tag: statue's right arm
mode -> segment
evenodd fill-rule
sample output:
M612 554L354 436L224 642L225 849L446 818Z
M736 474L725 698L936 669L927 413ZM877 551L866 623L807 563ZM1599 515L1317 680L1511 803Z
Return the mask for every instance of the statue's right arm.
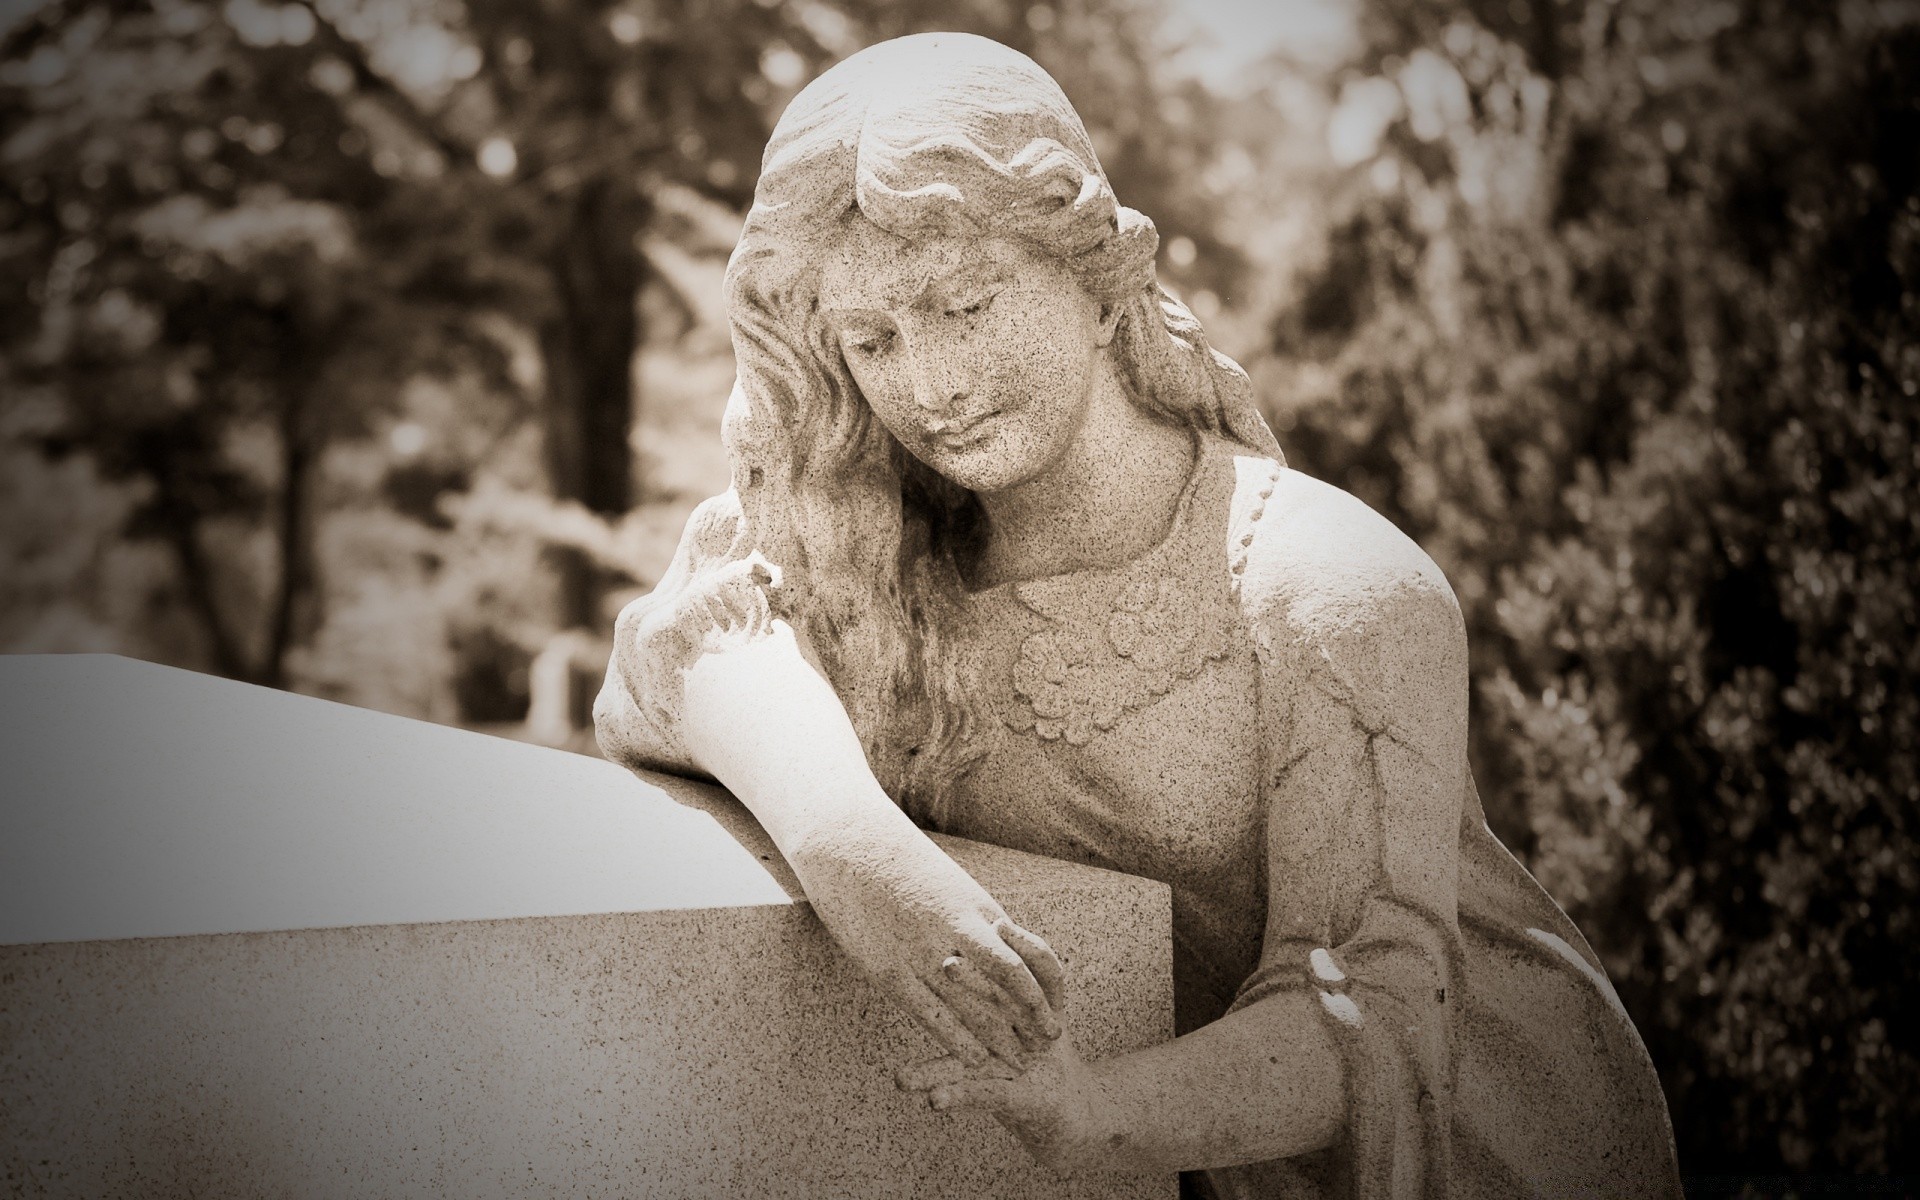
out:
M1020 1053L1015 1029L1036 1037L1057 1035L1061 968L1046 943L1012 923L995 900L923 834L877 783L847 712L788 622L774 616L768 594L779 569L738 545L738 503L730 493L703 503L690 520L673 563L653 593L634 602L619 617L608 677L595 707L596 729L605 753L625 765L701 774L721 782L754 814L794 871L814 908L838 941L899 1006L917 1018L940 1043L967 1061L982 1061L990 1050L1010 1058Z

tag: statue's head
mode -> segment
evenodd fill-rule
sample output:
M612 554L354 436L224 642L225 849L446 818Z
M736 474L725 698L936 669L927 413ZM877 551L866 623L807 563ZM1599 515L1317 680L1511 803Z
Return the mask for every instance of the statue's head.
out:
M737 269L758 232L773 240L823 243L834 226L855 215L896 236L916 240L938 235L1000 235L1020 239L1065 264L1088 293L1107 301L1148 289L1157 237L1151 221L1116 202L1083 125L1055 81L1031 58L989 40L966 34L925 34L889 41L860 52L825 72L792 100L771 137Z
M726 292L739 374L724 426L744 522L736 553L758 550L783 566L791 618L810 634L883 782L928 798L964 761L970 696L940 644L960 581L955 563L979 528L977 492L993 490L1072 429L1073 412L1022 403L1031 394L1066 395L1101 371L1146 413L1277 456L1271 433L1253 406L1245 372L1210 349L1194 317L1155 282L1153 222L1117 202L1082 123L1056 82L1027 56L970 34L925 34L876 45L831 68L794 98L769 139L752 209L727 271ZM900 356L889 335L933 345L926 331L975 331L945 338L946 352Z
M1109 331L1111 365L1135 402L1174 421L1213 429L1272 454L1272 439L1252 408L1243 372L1207 348L1196 321L1155 283L1154 258L1158 237L1151 219L1117 202L1080 118L1054 80L1029 57L984 38L962 34L925 34L885 42L856 54L821 75L791 101L768 143L752 211L728 269L728 295L745 396L729 425L738 451L806 429L806 442L847 450L848 460L871 460L892 451L862 400L860 355L849 355L844 327L822 314L822 301L850 272L835 265L892 259L936 286L944 266L1029 256L1078 286Z

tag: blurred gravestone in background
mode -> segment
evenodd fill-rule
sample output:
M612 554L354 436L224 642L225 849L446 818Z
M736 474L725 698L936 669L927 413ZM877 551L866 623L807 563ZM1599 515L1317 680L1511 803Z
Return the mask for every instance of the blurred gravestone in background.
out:
M112 650L413 715L586 748L581 682L599 671L614 611L660 572L691 506L726 483L717 424L732 372L719 283L773 117L826 64L879 39L932 27L978 31L1037 57L1084 113L1119 196L1160 224L1162 275L1253 373L1293 465L1350 489L1407 529L1445 567L1466 609L1475 660L1474 760L1494 826L1593 937L1664 1074L1686 1170L1920 1171L1916 1045L1897 1015L1916 1006L1920 500L1920 29L1913 4L1766 0L1313 0L1279 19L1215 0L1214 29L1280 39L1267 59L1179 48L1151 0L635 0L517 5L491 0L53 0L8 9L0 67L0 650Z

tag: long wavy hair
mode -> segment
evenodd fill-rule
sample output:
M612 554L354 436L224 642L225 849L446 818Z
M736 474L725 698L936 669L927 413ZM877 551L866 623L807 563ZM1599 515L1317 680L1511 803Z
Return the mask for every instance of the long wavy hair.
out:
M924 824L942 824L948 788L973 762L969 732L992 713L951 650L949 632L962 607L958 557L974 550L982 524L978 499L914 459L877 420L860 394L818 306L820 262L850 221L865 220L901 238L995 235L1018 240L1060 261L1093 299L1121 308L1111 353L1132 402L1174 425L1218 435L1277 459L1279 447L1254 405L1245 371L1210 347L1192 313L1157 284L1153 266L1159 236L1147 216L1117 203L1081 121L1055 81L1027 56L971 34L926 34L884 42L844 60L811 83L787 107L767 146L752 208L728 267L725 287L738 373L723 426L743 520L734 555L757 551L782 568L777 606L812 649L849 713L880 783Z

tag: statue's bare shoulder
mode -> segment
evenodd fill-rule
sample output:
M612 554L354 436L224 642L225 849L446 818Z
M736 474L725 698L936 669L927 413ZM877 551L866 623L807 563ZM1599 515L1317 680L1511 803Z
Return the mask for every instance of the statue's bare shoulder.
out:
M1248 613L1274 623L1274 632L1285 630L1308 636L1337 637L1345 630L1415 616L1459 628L1459 606L1442 570L1413 540L1364 502L1342 489L1294 469L1281 467L1270 472L1272 486L1250 544L1241 586Z
M1294 469L1270 470L1270 488L1240 575L1241 609L1266 662L1290 662L1299 675L1313 674L1323 698L1329 688L1368 725L1421 728L1435 753L1465 719L1467 696L1466 639L1460 607L1441 569L1412 539L1351 493Z

